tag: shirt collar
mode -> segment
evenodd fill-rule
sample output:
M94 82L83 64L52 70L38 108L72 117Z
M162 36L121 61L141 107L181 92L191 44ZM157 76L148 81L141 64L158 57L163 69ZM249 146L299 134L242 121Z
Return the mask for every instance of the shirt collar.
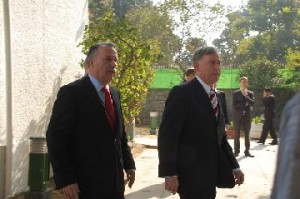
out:
M205 83L204 83L202 79L201 81L201 78L197 76L196 77L199 82L203 87L205 91L209 96L210 94L211 87Z
M247 88L244 89L247 93L248 89ZM242 87L241 89L240 87L240 91L243 91Z
M94 77L90 74L88 74L89 77L93 86L94 86L97 92L101 91L101 89L105 86L103 85Z

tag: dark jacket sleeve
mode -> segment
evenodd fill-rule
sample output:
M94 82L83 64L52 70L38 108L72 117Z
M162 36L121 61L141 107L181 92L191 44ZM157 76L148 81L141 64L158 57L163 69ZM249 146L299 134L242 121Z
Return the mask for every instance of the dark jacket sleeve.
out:
M234 169L238 168L240 167L233 153L233 152L232 148L228 142L227 138L228 137L224 134L221 145L222 148L226 154L227 157L231 165L231 168Z
M69 150L71 143L74 125L76 118L76 98L70 86L65 86L60 89L58 93L57 98L54 104L52 114L46 135L48 150L49 157L54 173L54 177L57 188L59 189L66 186L70 184L76 183L77 179L76 180L75 168L73 167L71 154Z
M223 112L224 113L225 123L226 124L230 124L230 122L227 109L226 99L225 92L221 91L219 91L220 97L222 101L221 103Z
M175 86L170 92L165 104L165 107L161 123L159 130L158 139L159 166L159 177L171 176L178 175L177 171L177 167L176 167L178 159L178 146L180 138L186 115L187 115L186 111L189 110L185 107L189 104L184 102L184 96L179 88L181 87Z

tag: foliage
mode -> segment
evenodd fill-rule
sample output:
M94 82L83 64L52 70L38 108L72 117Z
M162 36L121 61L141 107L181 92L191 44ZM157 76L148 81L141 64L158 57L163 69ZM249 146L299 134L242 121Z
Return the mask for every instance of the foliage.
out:
M239 65L245 63L245 60L253 60L257 59L262 56L268 56L266 57L269 61L274 59L272 57L268 57L270 54L271 49L269 45L271 42L271 38L270 36L266 34L267 35L259 35L254 37L250 37L240 40L240 44L236 51L236 53L234 63L235 65Z
M283 82L285 86L293 89L297 89L299 87L300 83L300 51L292 51L290 48L286 57L286 69L287 69L284 74L283 74L285 78L281 78L284 80Z
M234 130L234 121L230 121L230 124L227 125L227 129L230 130Z
M117 72L115 77L111 83L121 91L121 99L125 123L127 124L136 116L140 113L142 105L145 101L147 93L147 90L152 82L154 75L154 70L152 67L159 54L159 46L150 40L146 40L142 38L137 30L130 22L125 19L119 19L112 13L107 13L103 16L86 28L83 41L79 44L83 47L83 52L86 54L90 46L100 41L110 41L115 43L118 47L119 59Z
M258 59L263 56L272 61L277 60L283 67L286 63L285 59L289 49L296 50L299 45L300 35L300 1L289 0L285 1L263 0L249 0L247 5L240 11L233 12L227 15L228 22L220 38L214 41L214 43L218 49L220 49L223 62L227 65L232 66L244 63L248 61Z
M119 18L123 18L128 11L129 10L134 7L142 5L152 5L152 1L150 0L89 0L89 15L90 23L94 23L94 21L99 19L99 18L107 13L112 11Z
M252 123L257 124L261 124L262 122L261 116L257 116L253 118L252 119Z
M244 11L234 11L236 12L229 13L227 16L228 21L225 25L225 28L220 36L220 38L214 40L213 43L219 50L221 54L222 64L223 65L230 67L234 67L233 61L235 60L236 52L238 47L238 43L244 38L248 36L249 36L249 29L250 23L248 19L247 18L247 13Z
M264 57L262 57L262 58L254 60L249 61L242 65L241 64L240 71L240 77L243 76L247 76L249 79L249 87L257 89L262 89L266 87L272 87L272 88L277 86L279 82L277 71L279 67L278 63L274 61L272 62L270 61Z
M286 57L286 68L297 70L300 70L300 51L294 50L289 49L287 54Z
M175 52L175 67L183 71L190 66L187 60L191 55L191 50L195 50L195 45L201 45L206 44L205 39L209 38L211 34L207 34L208 32L216 30L220 28L221 20L221 16L224 12L224 7L219 4L215 4L214 6L210 6L203 1L187 0L182 1L182 0L177 1L171 0L166 0L159 5L162 11L172 16L173 21L174 31L178 37L179 41L179 45ZM195 32L198 35L195 38Z
M194 43L195 40L205 44L203 37L209 38L210 36L206 32L216 30L220 28L221 20L221 15L224 11L222 6L220 4L216 4L213 6L209 6L202 1L187 0L183 1L166 0L158 2L158 5L153 5L152 0L108 0L102 1L90 0L89 6L90 14L90 23L92 24L107 12L110 11L114 12L118 18L125 18L135 25L141 36L142 37L147 40L151 40L160 46L160 56L156 61L155 66L158 68L179 68L183 71L188 67L186 61L189 56L186 56L187 52L191 52L191 46L186 46L192 43L189 41L185 41L192 36L194 45L199 43ZM191 34L197 33L197 38Z
M185 46L186 50L192 54L198 47L205 46L207 45L206 41L202 38L193 37L189 37L185 42Z
M160 57L156 61L155 66L162 68L168 68L173 65L173 58L180 48L180 42L178 37L173 33L174 27L173 20L169 14L158 7L150 6L140 6L132 9L126 14L126 19L130 21L133 25L134 24L142 38L157 43L160 47Z

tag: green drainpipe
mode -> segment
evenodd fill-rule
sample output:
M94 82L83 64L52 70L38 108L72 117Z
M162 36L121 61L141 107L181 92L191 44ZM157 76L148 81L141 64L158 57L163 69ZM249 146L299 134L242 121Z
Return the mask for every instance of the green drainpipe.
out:
M158 123L157 118L158 120L157 116L158 118L158 112L150 112L150 135L156 135L157 133Z

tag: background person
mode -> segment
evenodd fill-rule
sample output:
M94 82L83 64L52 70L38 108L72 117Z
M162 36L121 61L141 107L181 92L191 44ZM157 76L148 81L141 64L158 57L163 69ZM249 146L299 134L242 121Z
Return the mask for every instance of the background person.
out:
M275 111L275 96L271 93L271 89L267 88L263 90L263 96L264 114L264 120L262 132L260 139L259 139L258 143L264 144L269 132L273 140L272 141L270 144L273 145L277 145L278 143L277 137L274 125Z
M195 78L195 72L193 67L188 68L185 72L185 77L184 82L187 82Z
M234 152L235 156L238 156L240 152L240 131L243 130L245 135L245 148L244 155L250 157L255 157L249 153L250 146L250 139L249 135L251 127L251 113L252 107L254 104L254 95L253 91L248 90L248 78L244 76L240 78L240 89L233 92L233 99L232 97L233 102L232 103L234 112L233 117L234 115L234 127L235 131L234 142Z
M222 150L224 151L234 173L237 185L243 183L244 179L244 175L239 168L239 165L233 154L232 149L227 140L225 132L225 125L223 112L221 108L217 106L219 110L215 112L210 98L212 86L218 81L220 74L220 62L218 52L212 47L203 47L196 50L193 57L193 64L196 74L196 78L186 83L174 87L170 92L166 102L161 124L159 129L158 140L159 164L159 177L165 177L165 189L173 193L178 192L181 199L196 199L203 198L208 199L215 198L218 173L218 159ZM215 100L214 102L222 103Z
M88 74L82 78L60 88L53 109L52 115L46 135L48 148L49 158L53 168L55 184L57 188L62 190L67 199L74 199L78 197L85 199L97 199L101 198L118 199L124 199L124 192L125 186L123 168L126 172L126 177L130 187L131 187L135 179L135 164L128 144L123 122L119 93L109 85L109 91L102 90L114 77L117 66L118 56L115 45L111 43L98 43L91 47L85 60L86 70Z

